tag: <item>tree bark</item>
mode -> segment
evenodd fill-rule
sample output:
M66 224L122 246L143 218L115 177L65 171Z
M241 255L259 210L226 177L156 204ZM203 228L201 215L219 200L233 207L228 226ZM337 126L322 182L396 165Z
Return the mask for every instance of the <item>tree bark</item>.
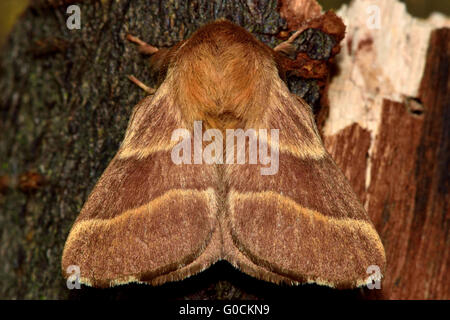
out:
M450 263L449 253L450 245L449 229L450 219L449 205L450 76L449 72L450 54L450 28L435 28L440 25L449 26L449 19L436 16L425 22L410 17L406 12L404 5L394 1L378 1L381 21L379 28L367 28L367 7L372 5L372 1L360 0L338 12L347 23L347 33L343 50L337 63L341 68L340 74L332 80L328 93L330 100L330 113L324 128L326 146L361 198L380 235L386 250L387 266L381 290L376 296L391 299L450 299L450 283L445 279Z
M448 166L449 148L449 30L444 28L434 31L431 23L423 30L426 54L410 56L416 61L423 59L423 68L417 67L412 82L423 83L414 95L414 88L401 91L395 82L390 89L371 80L360 85L352 77L352 66L357 65L365 80L387 71L381 66L375 70L368 66L384 35L358 35L356 25L350 28L344 41L344 50L337 61L340 71L330 83L327 100L323 91L329 84L310 79L290 82L292 87L312 98L320 88L318 119L323 124L324 141L329 151L348 177L357 193L365 204L386 248L388 264L382 291L362 289L339 291L312 285L296 287L277 286L248 277L222 261L200 274L183 281L156 287L133 285L101 290L84 287L80 290L68 290L60 269L61 252L68 232L90 191L116 151L122 139L133 107L146 94L126 78L130 73L151 87L156 80L135 47L125 41L126 34L131 33L158 47L170 46L187 37L200 26L213 19L224 17L244 27L265 43L273 47L281 42L280 32L297 27L294 22L305 18L303 12L296 14L296 1L201 1L64 1L36 1L20 18L1 54L0 103L2 138L0 142L0 189L0 255L2 259L0 297L21 299L112 298L184 299L309 298L449 298L449 287L445 279L449 258ZM81 7L81 30L69 30L66 25L68 3L75 3ZM352 92L369 91L359 100L339 93L340 84ZM317 17L316 5L310 5L309 18ZM343 122L339 109L354 115ZM345 18L355 14L349 9L340 13ZM355 89L348 82L359 85ZM390 50L387 45L379 50ZM406 47L399 55L409 51ZM286 20L281 19L280 9Z

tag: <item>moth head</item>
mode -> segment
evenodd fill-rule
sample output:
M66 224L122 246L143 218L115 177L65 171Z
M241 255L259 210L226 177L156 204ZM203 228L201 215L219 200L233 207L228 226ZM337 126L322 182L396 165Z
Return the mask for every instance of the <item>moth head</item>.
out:
M164 81L170 66L180 59L189 60L199 58L189 54L195 46L204 45L209 49L218 50L218 55L224 46L228 48L233 47L240 47L241 50L237 49L242 59L255 59L255 53L257 56L257 60L265 60L275 64L279 75L285 82L286 74L290 69L291 59L287 58L283 51L274 50L257 39L248 31L224 18L221 18L213 22L205 25L197 30L188 38L177 43L173 47L161 48L150 57L151 72L157 76L157 87Z

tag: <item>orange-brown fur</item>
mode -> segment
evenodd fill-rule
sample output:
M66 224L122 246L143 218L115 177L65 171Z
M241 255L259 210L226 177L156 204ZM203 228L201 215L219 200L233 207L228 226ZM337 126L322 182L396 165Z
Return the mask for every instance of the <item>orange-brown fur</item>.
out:
M190 107L183 110L183 116L187 123L191 123L195 120L204 120L209 127L218 128L227 128L244 127L248 121L261 118L267 104L267 93L271 88L273 77L278 71L278 62L279 56L270 48L258 41L244 29L224 20L207 25L195 32L190 39L179 46L173 48L166 58L166 67L158 66L163 69L167 68L173 70L176 81L173 85L173 94L177 105Z

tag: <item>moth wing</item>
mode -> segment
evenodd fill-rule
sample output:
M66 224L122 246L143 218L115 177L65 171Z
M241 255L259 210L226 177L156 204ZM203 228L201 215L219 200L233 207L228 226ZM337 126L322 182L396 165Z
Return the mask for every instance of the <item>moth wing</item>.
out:
M183 127L178 111L164 91L164 84L154 98L148 97L137 105L131 119L122 145L97 183L81 211L72 228L65 245L62 261L63 272L66 277L70 276L70 266L79 266L81 282L90 286L106 287L129 282L144 282L155 284L182 279L205 268L218 258L218 236L216 223L215 172L211 165L201 165L175 164L171 158L171 149L176 142L170 143L173 130Z
M226 259L250 275L272 282L303 283L315 283L332 287L346 288L362 286L369 280L368 268L374 264L373 270L385 271L385 252L377 232L343 174L331 158L324 148L314 122L310 107L283 87L270 93L269 106L265 120L259 124L260 128L279 129L279 163L274 174L262 175L260 170L271 165L253 164L229 164L226 169L229 191L227 200L228 210L226 225L229 231L224 231ZM275 140L266 139L266 147L274 146ZM264 147L264 139L259 134L259 148ZM378 280L380 273L371 276Z

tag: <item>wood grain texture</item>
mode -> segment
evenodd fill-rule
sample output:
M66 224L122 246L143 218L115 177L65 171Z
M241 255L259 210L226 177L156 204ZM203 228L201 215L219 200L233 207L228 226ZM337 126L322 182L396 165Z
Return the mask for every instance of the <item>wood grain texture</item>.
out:
M364 204L366 193L366 188L365 184L367 167L368 153L371 141L370 133L368 130L364 129L356 123L355 123L339 131L336 135L330 136L326 136L324 142L326 148L328 152L344 173L358 197Z
M449 299L450 289L447 274L450 265L449 254L450 250L449 225L450 221L449 202L449 132L450 80L449 75L450 51L449 44L450 29L444 28L432 32L427 53L426 65L417 99L407 99L403 102L383 101L378 133L373 142L373 149L370 161L371 166L366 169L371 171L370 183L365 191L366 208L379 233L386 249L387 261L386 277L383 282L382 293L377 296L388 299ZM367 155L367 139L355 144L356 132L364 132L355 124L325 139L328 149L354 185L363 185L366 176L361 173L361 165L354 166L355 163L365 163ZM345 150L354 145L353 157L344 157L336 150Z
M432 31L427 55L426 66L419 92L419 98L424 107L424 121L417 153L417 161L414 172L417 182L417 192L414 198L414 216L411 226L411 236L406 257L406 261L417 261L407 269L405 280L409 285L405 285L402 290L393 290L392 298L405 297L421 299L450 299L450 284L447 273L450 267L450 197L449 193L450 175L450 27ZM418 276L424 278L423 282L417 281Z

